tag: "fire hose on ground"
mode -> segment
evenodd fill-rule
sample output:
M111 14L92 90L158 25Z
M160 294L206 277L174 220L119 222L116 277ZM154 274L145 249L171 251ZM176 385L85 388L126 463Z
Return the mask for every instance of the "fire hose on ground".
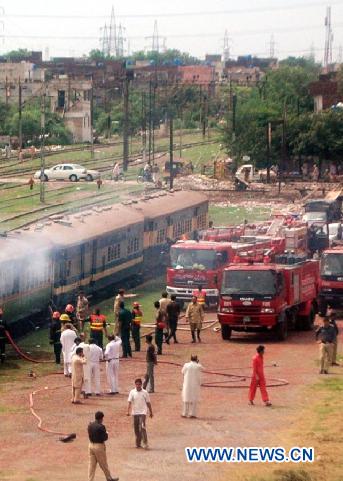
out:
M248 376L209 370L203 370L204 375L205 374L213 375L227 378L223 381L205 382L201 384L202 387L209 388L231 389L248 388L248 384L241 384L246 381ZM59 439L63 442L67 442L76 438L76 434L51 430L43 426L43 420L36 412L34 408L34 396L42 392L62 389L66 387L70 387L70 385L63 385L52 388L46 387L31 392L29 396L29 405L31 414L38 420L37 428L43 432L61 436ZM30 362L39 363L52 363L55 361L45 360L40 360L34 359L22 352L22 351L13 340L9 333L5 331L9 341L17 353L24 359ZM289 384L287 380L276 378L269 378L268 380L267 387L278 387L285 386ZM180 368L184 365L177 362L159 360L158 365L176 366ZM146 361L142 359L122 359L122 361L131 362L129 363L136 362L145 363ZM206 328L212 327L218 321L205 321L210 324ZM250 367L233 367L232 369L250 369ZM224 385L228 383L242 383L238 384ZM274 364L266 367L274 367L277 365ZM146 325L143 327L150 327L150 325ZM58 373L50 373L53 374L60 374Z

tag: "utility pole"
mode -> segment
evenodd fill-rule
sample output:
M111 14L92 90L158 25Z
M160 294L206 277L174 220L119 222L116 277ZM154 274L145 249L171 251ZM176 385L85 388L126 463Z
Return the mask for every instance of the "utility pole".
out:
M180 130L179 134L180 138L179 141L179 150L180 160L182 157L182 148L183 136L182 138L183 132L183 113L181 109L180 111Z
M170 159L169 163L170 177L170 186L169 184L170 190L173 189L174 172L173 171L173 117L171 114L169 120L170 133L169 152Z
M18 107L19 127L19 135L18 133L19 141L19 149L21 152L22 146L22 89L20 77L19 76L18 83Z
M129 80L127 76L127 72L125 72L124 85L123 83L124 109L123 132L123 170L125 173L128 169L129 153Z
M271 155L271 148L272 130L272 126L271 122L268 122L267 127L267 152L267 181L268 185L270 183L270 179Z
M40 179L40 202L45 203L45 159L45 121L46 99L46 88L44 83L43 91L43 95L41 99L41 124L40 147L40 168L41 172Z
M152 123L152 82L150 78L149 85L149 112L148 121L149 129L148 148L148 162L151 166L151 156L152 136L152 127L151 129Z
M156 100L156 90L157 86L156 79L155 80L153 86L152 108L152 159L154 164L155 158L155 120Z
M143 160L145 163L146 159L146 153L147 135L146 114L146 93L142 91L142 106L141 110L142 120L142 148Z
M91 131L90 135L91 145L91 158L93 161L94 157L94 147L93 128L94 117L93 106L93 77L92 80L92 84L90 92L90 127Z

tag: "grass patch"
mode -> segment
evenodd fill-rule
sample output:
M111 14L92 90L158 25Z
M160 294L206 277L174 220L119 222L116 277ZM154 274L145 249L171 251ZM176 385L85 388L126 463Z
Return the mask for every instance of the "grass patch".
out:
M230 206L222 207L215 205L210 205L209 210L209 218L214 221L214 225L220 226L221 225L223 226L231 224L241 224L245 219L249 222L252 222L265 220L270 219L271 209L267 207L253 207L255 208L240 206Z

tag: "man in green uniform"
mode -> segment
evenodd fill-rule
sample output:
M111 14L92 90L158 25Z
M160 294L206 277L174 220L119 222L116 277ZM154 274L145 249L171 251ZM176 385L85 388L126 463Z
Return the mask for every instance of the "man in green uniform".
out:
M121 302L119 306L119 324L121 335L122 342L123 356L125 358L129 356L132 357L132 354L130 342L130 335L132 320L133 317L130 311L125 308L124 302Z

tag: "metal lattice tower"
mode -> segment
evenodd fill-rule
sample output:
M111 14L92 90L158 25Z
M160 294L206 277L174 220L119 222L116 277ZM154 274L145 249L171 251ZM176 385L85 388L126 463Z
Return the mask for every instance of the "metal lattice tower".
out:
M118 29L117 48L117 56L119 57L123 57L124 55L124 42L125 40L123 34L123 28L121 24L120 23Z
M230 58L230 49L229 40L228 30L225 30L225 32L223 42L223 61L225 62L229 60Z
M326 29L325 32L325 39L324 60L324 68L328 68L329 64L333 63L332 62L332 53L333 35L331 21L331 7L329 6L326 11L325 24Z
M108 30L106 22L104 26L101 30L102 30L101 47L102 53L106 56L110 55L109 54L109 47Z
M315 61L315 46L313 42L312 42L310 46L309 53L309 54L308 58L313 61Z
M159 53L160 46L159 43L158 24L156 19L154 23L154 30L152 38L152 51L155 52Z
M114 7L112 6L110 22L109 28L108 39L109 49L108 47L109 53L110 54L108 55L118 57L117 34L116 20L115 18Z
M272 33L270 40L270 45L269 43L270 49L269 55L271 59L275 58L275 47L276 43L275 42L274 36Z

